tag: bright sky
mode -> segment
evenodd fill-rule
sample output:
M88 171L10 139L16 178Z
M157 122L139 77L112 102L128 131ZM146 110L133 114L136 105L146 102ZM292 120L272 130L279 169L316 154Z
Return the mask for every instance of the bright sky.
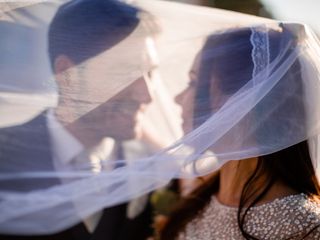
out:
M320 0L303 0L305 1L299 0L260 0L266 7L274 16L276 19L290 21L302 22L307 24L312 27L313 30L320 34Z

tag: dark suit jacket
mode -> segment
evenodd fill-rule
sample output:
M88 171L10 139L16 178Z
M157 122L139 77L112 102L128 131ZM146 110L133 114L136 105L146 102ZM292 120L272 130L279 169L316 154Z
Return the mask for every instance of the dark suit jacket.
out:
M52 152L49 140L49 130L47 126L47 121L46 114L43 113L30 121L22 125L0 129L0 172L7 172L16 171L11 168L15 164L21 166L24 171L29 169L33 170L36 168L43 170L53 170ZM0 240L4 239L9 240L43 240L131 240L143 240L152 233L151 225L152 219L152 210L149 203L144 211L134 219L130 220L126 216L127 203L113 207L104 209L103 214L93 234L89 233L83 223L80 223L59 233L41 236L24 236L0 235ZM30 182L23 185L24 181L12 181L8 182L0 181L0 190L9 190L29 191ZM33 188L45 188L59 183L59 179L53 179L49 181L34 181L32 184Z

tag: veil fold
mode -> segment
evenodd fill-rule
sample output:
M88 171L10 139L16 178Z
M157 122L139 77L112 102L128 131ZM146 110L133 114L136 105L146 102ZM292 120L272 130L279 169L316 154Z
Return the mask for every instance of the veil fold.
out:
M193 178L212 173L231 160L241 160L273 153L307 140L315 170L320 178L319 134L320 128L320 46L317 38L309 27L303 24L283 22L228 11L155 0L136 0L129 4L114 0L79 0L75 1L33 2L20 4L0 3L0 69L1 73L0 92L0 232L8 234L34 235L55 233L68 228L99 210L132 200L164 186L176 178Z

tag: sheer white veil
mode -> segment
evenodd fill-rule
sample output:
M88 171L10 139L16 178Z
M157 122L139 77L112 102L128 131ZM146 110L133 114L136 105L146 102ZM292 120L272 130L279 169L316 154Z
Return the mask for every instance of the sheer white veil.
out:
M0 96L0 226L0 233L26 235L55 233L68 228L96 211L125 202L164 186L174 178L193 178L217 171L225 162L260 156L276 152L307 140L316 173L319 167L320 93L320 44L309 27L296 23L282 23L272 20L226 11L162 1L138 0L128 4L119 1L79 0L66 3L62 1L21 4L0 3L0 67L1 71Z

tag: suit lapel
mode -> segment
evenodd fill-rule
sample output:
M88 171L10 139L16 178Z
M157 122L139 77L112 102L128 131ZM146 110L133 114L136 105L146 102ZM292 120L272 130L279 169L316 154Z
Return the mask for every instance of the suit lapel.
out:
M46 112L44 112L28 122L21 125L0 129L0 146L6 146L1 148L0 153L1 164L0 167L0 172L38 171L54 171L55 169L53 164L52 151L50 143L50 137L47 122ZM35 189L41 189L60 184L60 180L55 178L44 181L32 180L6 183L1 181L0 189L6 189L20 191L29 191ZM43 236L43 239L59 239L64 240L64 236L72 236L72 240L88 240L91 236L82 222L75 226L60 233L52 235L52 238L49 236ZM71 203L69 207L74 207Z
M41 114L29 122L22 125L0 129L0 136L1 152L0 157L1 159L0 172L12 172L16 173L28 171L32 172L41 171L50 171L54 170L51 154L48 131L46 124L46 119L44 114ZM53 179L46 181L38 181L34 179L29 181L18 181L3 187L6 189L13 188L12 190L27 191L34 189L38 189L45 188L57 183L57 179Z

